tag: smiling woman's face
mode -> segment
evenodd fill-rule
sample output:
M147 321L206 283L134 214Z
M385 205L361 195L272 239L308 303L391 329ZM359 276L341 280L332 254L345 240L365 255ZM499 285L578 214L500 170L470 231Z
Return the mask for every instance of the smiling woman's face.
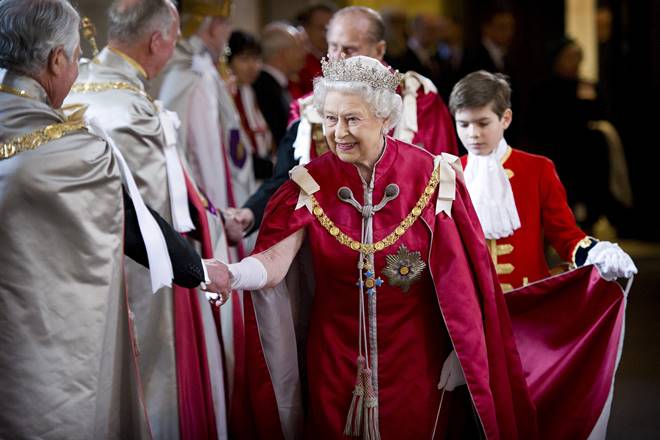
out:
M376 116L361 95L357 94L334 91L328 91L323 108L323 112L325 135L330 149L342 161L355 164L362 169L371 170L381 153L384 141L385 120Z

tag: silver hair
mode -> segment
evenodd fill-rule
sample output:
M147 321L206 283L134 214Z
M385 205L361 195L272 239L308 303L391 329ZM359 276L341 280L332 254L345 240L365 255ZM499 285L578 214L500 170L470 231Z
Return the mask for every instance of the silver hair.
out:
M387 126L385 127L387 131L396 126L400 119L403 105L401 96L389 90L381 88L374 88L367 83L361 82L332 81L323 77L317 77L314 81L314 95L313 102L315 107L319 114L323 115L323 110L327 93L330 91L359 95L363 98L376 117L380 118L387 119Z
M120 0L115 0L108 11L108 39L122 43L130 43L143 38L155 32L159 32L166 38L170 38L170 29L174 20L172 9L175 5L172 0L141 0L134 2L128 2Z
M71 60L80 41L79 32L80 16L67 0L0 0L0 67L20 73L30 75L36 75L46 67L50 53L57 47L62 47L68 59Z

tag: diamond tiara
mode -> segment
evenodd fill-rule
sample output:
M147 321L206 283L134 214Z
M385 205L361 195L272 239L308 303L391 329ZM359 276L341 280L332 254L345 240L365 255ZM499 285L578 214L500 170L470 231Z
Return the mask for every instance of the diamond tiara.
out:
M323 58L321 62L323 77L331 81L354 82L363 82L375 89L385 89L395 93L403 77L398 71L385 66L379 67L365 65L360 59L351 61L342 57L338 59L329 59Z

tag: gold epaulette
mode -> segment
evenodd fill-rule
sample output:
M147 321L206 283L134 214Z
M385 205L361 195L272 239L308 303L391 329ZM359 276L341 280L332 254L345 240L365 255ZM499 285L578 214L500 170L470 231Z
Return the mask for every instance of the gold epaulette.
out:
M0 160L8 159L19 153L26 151L33 150L45 143L58 139L70 133L85 129L85 124L82 118L77 117L66 120L66 122L49 125L36 131L13 138L6 142L0 143Z

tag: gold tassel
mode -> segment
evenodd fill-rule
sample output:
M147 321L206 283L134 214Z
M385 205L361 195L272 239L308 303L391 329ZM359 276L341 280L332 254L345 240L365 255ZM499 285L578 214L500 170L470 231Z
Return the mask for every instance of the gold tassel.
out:
M360 436L361 424L363 412L364 390L363 379L364 381L365 358L362 356L358 356L357 363L358 367L355 387L353 391L353 395L344 430L344 435L349 436Z
M364 396L365 416L363 438L365 440L380 440L378 413L378 401L372 382L372 371L368 368L364 368L364 390L365 398Z

